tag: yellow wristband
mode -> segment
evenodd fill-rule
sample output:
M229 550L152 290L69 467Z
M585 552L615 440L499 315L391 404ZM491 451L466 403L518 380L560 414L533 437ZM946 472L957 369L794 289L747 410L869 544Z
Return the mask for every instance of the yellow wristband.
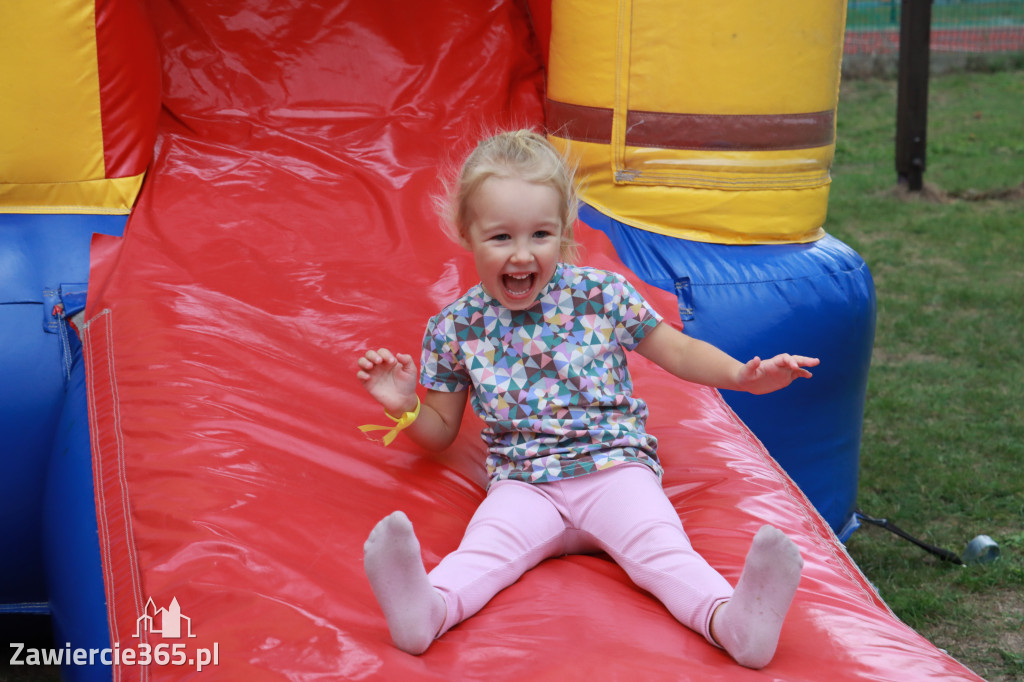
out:
M416 420L419 415L421 405L418 396L414 410L406 412L397 419L386 412L385 415L395 423L393 426L385 426L369 424L357 427L365 434L371 431L386 430L387 432L382 437L383 445L388 446L397 437L398 433L408 427ZM373 440L372 436L366 435Z

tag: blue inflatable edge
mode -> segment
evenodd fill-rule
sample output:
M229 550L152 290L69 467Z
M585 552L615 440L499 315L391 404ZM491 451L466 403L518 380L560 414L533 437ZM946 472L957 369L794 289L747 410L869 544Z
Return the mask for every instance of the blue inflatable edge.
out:
M854 250L829 235L808 244L727 245L686 240L631 227L584 203L580 209L580 220L608 236L624 264L647 284L677 294L679 316L690 335L713 343L735 357L769 356L782 352L816 355L823 361L811 382L798 382L769 398L722 390L723 397L804 492L840 539L847 539L859 526L854 516L859 465L860 433L874 331L876 305L873 283L867 266ZM784 428L800 415L801 429Z
M110 640L95 504L84 364L80 343L69 319L84 309L87 300L91 242L94 233L123 237L128 216L83 214L0 214L0 255L8 266L0 274L0 306L5 322L5 356L0 362L32 366L20 372L18 385L12 387L10 399L22 401L32 393L33 438L3 439L18 451L8 454L19 462L0 457L0 471L18 474L22 484L14 487L15 500L8 500L40 531L26 538L0 538L0 551L17 560L18 581L27 573L34 577L21 594L6 594L0 613L50 615L56 642L85 650L109 648ZM110 680L110 666L64 666L64 680ZM0 409L0 434L24 433L24 413ZM31 472L30 480L21 480L22 472ZM10 577L3 568L0 579Z

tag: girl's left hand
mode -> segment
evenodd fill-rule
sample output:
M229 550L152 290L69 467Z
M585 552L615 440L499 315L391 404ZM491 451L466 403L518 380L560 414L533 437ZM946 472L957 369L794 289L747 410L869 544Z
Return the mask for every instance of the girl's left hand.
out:
M784 388L798 378L811 378L813 374L804 367L814 367L821 363L819 359L796 355L781 354L763 362L758 356L746 363L740 371L738 381L740 389L758 395L772 392Z

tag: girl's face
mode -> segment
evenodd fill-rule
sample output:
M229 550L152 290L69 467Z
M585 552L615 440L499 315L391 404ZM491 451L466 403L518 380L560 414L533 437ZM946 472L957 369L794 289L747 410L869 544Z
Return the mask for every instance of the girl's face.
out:
M484 289L489 295L511 310L525 310L535 303L540 292L552 279L558 262L561 248L562 230L559 193L550 185L527 182L518 178L492 176L484 181L468 201L468 227L461 240L463 245L473 252L477 271Z

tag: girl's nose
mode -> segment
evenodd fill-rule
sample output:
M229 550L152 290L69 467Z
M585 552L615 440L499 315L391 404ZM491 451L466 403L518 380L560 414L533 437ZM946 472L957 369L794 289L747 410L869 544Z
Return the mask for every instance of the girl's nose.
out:
M515 262L522 263L529 262L532 258L532 253L527 244L518 243L512 255L512 260Z

